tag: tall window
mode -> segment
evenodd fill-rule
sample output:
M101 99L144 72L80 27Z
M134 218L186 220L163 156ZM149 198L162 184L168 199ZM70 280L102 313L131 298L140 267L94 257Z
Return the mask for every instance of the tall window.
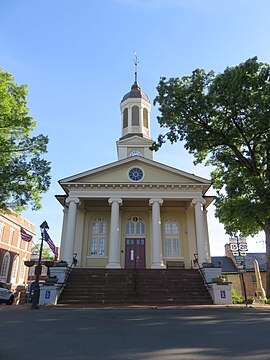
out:
M18 255L16 256L15 257L13 261L12 267L11 278L11 282L14 283L16 282L17 274L19 263L19 257Z
M164 224L164 238L165 256L168 257L176 257L180 255L179 235L179 227L175 219L167 219Z
M0 241L2 241L3 237L4 228L4 224L0 224Z
M21 263L20 269L19 282L20 284L24 283L25 274L26 270L26 267L24 263L25 259L23 259Z
M13 240L14 236L14 231L16 231L12 228L10 228L10 231L8 244L12 245Z
M142 218L135 216L129 218L126 224L126 235L144 235L145 231L145 225Z
M135 126L139 126L139 107L137 106L133 106L132 109L132 125Z
M3 258L3 260L0 273L0 277L4 279L5 280L7 280L8 273L10 261L10 254L7 252L6 252Z
M143 126L148 129L148 112L146 108L144 108L143 111Z
M128 108L125 108L123 114L123 128L129 127L128 126Z
M106 223L104 219L100 217L96 217L98 218L94 219L91 225L90 234L90 255L93 256L104 256L105 254L106 231Z

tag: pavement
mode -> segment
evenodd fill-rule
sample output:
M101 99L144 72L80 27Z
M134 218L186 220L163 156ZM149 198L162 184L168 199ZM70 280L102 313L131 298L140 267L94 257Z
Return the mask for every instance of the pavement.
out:
M230 309L246 309L263 310L270 311L270 305L261 303L255 303L251 304L236 304L214 305L122 305L108 304L104 305L100 304L68 304L46 305L39 305L37 310L67 309ZM11 305L0 304L0 309L11 310L32 310L32 303L25 303L27 304ZM270 355L268 359L270 360Z
M24 305L0 306L0 360L139 360L270 360L270 344L268 336L270 332L270 306L260 304L242 305L164 306L113 306L73 305L41 306L37 309L31 310L31 304Z

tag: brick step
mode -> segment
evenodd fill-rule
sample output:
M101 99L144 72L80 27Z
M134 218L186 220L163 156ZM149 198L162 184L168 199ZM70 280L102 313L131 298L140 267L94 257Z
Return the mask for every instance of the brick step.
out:
M60 297L59 303L64 304L68 303L71 304L127 304L145 303L152 304L211 304L212 300L206 288L200 275L197 270L176 269L168 270L150 269L144 270L140 269L136 270L119 269L98 269L74 268Z
M208 299L204 300L205 299L199 299L191 300L193 299L176 300L172 300L168 299L167 301L161 300L139 300L141 299L136 300L132 299L126 300L112 300L114 299L106 300L99 300L95 299L92 301L86 300L88 301L81 301L77 299L72 299L68 301L61 301L57 303L62 304L68 304L73 305L71 304L86 305L147 305L151 306L160 305L207 305L211 304Z
M132 302L141 301L147 301L151 302L152 301L173 302L185 302L183 301L189 302L208 301L208 305L209 304L209 298L205 296L205 297L198 296L196 297L171 297L171 296L155 298L151 297L130 297L132 296L127 297L111 296L109 298L102 296L88 297L84 296L86 297L73 298L75 297L69 297L61 298L60 304L61 303L63 303L75 301L82 303L88 303L88 302L92 303L96 301L104 301L108 302L113 301L124 302L128 301Z

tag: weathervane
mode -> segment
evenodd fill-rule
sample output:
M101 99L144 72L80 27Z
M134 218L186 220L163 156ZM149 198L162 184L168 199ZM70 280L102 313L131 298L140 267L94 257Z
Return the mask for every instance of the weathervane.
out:
M136 52L134 52L134 57L133 61L135 65L135 83L137 83L137 72L139 61L138 57Z

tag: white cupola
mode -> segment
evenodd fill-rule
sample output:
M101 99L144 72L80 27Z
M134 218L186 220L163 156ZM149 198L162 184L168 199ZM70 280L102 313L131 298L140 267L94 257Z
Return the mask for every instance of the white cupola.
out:
M120 104L121 116L121 137L117 142L118 158L119 160L130 156L142 156L153 160L153 152L149 148L153 142L150 136L150 118L151 104L148 97L141 89L137 81L137 72L138 58L135 56L135 81L130 90L123 98Z

